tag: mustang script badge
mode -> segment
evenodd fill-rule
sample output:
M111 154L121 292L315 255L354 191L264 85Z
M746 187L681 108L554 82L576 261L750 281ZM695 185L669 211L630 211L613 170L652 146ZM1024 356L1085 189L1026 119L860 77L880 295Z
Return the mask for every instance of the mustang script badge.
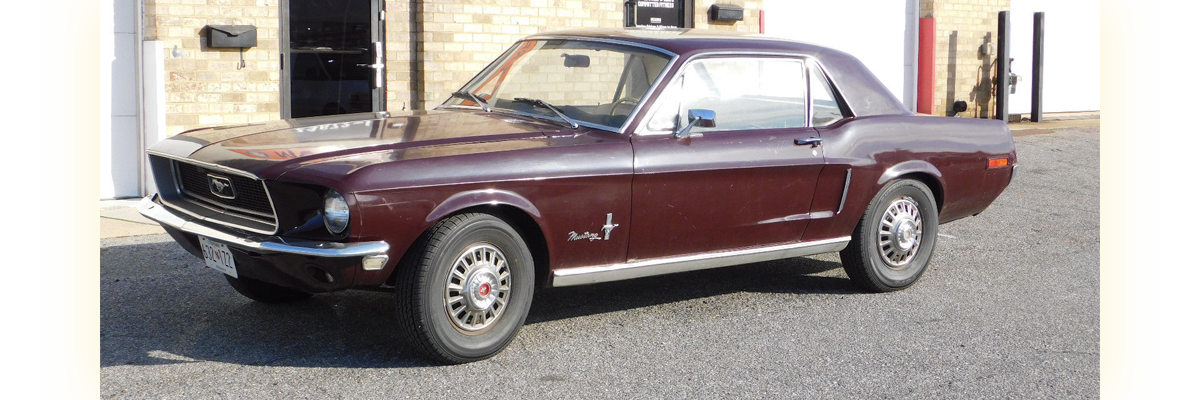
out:
M586 240L591 241L600 240L601 238L599 233L594 233L588 232L578 233L572 230L568 235L568 241ZM608 213L606 223L601 229L604 235L602 240L609 240L611 231L620 225L618 224L612 224L612 213Z
M581 234L571 231L568 236L568 241L586 240L590 241L599 240L600 238L599 234L595 233L585 232Z

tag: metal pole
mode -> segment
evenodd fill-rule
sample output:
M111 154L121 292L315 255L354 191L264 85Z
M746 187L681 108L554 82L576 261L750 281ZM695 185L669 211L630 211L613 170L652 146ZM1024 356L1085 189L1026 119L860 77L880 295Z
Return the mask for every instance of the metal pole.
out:
M998 32L995 89L996 95L996 114L995 118L1007 122L1009 117L1008 108L1009 104L1008 97L1008 87L1010 83L1009 75L1010 71L1010 51L1009 47L1010 31L1009 11L1000 11L998 19Z
M1034 12L1034 21L1032 71L1031 94L1031 121L1036 122L1042 122L1042 112L1043 104L1042 100L1043 90L1043 62L1044 40L1044 12Z

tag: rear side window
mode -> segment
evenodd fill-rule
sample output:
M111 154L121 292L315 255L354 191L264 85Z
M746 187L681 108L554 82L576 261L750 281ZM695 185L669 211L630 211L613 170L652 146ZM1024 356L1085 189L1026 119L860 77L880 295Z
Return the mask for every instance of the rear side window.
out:
M713 58L691 62L678 80L674 81L659 100L658 105L647 126L651 131L675 130L687 124L687 114L689 109L706 109L716 113L716 126L712 128L693 128L693 132L788 128L804 127L807 89L805 64L798 59L778 58Z
M812 85L812 110L813 114L812 118L813 126L818 127L826 126L842 119L846 117L839 105L828 81L820 70L820 68L810 68L810 73Z

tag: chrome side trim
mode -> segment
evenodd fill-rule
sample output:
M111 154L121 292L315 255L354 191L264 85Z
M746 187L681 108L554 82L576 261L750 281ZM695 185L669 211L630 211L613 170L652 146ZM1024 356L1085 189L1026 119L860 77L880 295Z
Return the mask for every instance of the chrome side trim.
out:
M569 268L554 271L552 285L557 287L581 285L622 280L674 273L715 268L839 251L845 248L850 240L850 236L838 238L754 248L639 261L612 265Z
M847 169L843 191L841 197L838 208L836 214L840 214L843 210L846 200L848 193L849 186L851 181L852 169Z
M389 251L389 245L383 241L353 243L321 242L308 240L288 239L272 236L260 241L237 236L202 225L174 213L154 200L157 194L145 197L139 204L137 209L142 215L163 225L189 233L204 236L236 247L266 253L285 253L321 257L358 257L384 255Z

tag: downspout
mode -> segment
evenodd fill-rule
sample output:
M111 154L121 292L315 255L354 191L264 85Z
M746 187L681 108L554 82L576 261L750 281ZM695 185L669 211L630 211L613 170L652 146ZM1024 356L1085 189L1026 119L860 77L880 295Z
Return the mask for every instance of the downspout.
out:
M136 27L135 31L134 56L136 101L138 161L137 168L138 179L137 190L141 197L149 194L145 183L148 178L146 172L146 159L145 152L147 145L145 138L146 132L145 122L146 122L144 103L144 87L143 48L145 23L144 8L145 0L136 1L135 18Z
M410 28L409 35L410 69L410 105L409 110L425 110L425 105L424 97L425 81L423 53L424 49L423 43L424 25L424 0L410 0L409 9Z
M918 26L920 15L920 7L919 0L906 0L904 55L905 74L904 81L904 91L903 104L911 111L915 112L917 108L918 55L920 36Z

